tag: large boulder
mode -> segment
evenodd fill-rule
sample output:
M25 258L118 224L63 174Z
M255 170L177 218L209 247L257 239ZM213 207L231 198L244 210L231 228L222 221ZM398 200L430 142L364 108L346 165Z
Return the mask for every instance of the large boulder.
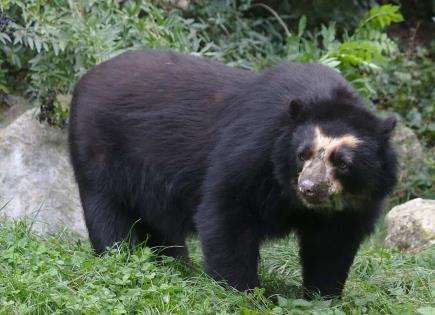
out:
M435 244L435 200L430 200L417 198L395 207L386 215L387 231L387 235L384 243L389 247L396 247L402 250L411 251L415 251L428 246Z
M0 208L4 207L0 212L12 217L17 218L27 216L34 220L33 227L36 231L51 233L61 228L66 227L84 237L87 236L77 190L69 160L65 131L59 130L40 123L35 118L34 110L28 110L0 131Z
M392 141L399 156L399 161L401 173L401 178L405 177L409 173L415 173L422 169L424 162L425 157L422 146L419 141L415 133L409 128L401 124L399 124L396 128L392 138Z
M426 157L423 148L416 135L411 129L401 124L399 124L396 128L392 138L393 144L398 154L398 184L388 200L387 205L391 206L396 204L401 201L405 200L409 195L413 179L421 173L426 163Z

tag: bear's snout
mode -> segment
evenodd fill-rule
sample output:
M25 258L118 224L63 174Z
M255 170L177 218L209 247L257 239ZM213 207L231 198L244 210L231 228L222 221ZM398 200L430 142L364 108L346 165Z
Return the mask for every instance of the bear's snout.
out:
M299 182L298 187L300 192L306 201L313 203L320 203L324 201L330 197L334 193L329 187L328 183L325 181L315 181L308 179L306 179Z
M298 188L299 192L304 199L309 203L315 204L322 203L330 198L335 193L335 189L331 189L331 181L328 177L329 172L327 171L327 167L322 159L314 159L307 162L300 175L298 179Z

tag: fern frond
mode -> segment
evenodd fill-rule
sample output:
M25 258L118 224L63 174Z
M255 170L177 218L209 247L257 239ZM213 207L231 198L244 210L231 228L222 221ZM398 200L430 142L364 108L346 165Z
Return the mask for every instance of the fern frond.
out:
M396 5L387 4L387 5L378 6L374 6L369 12L366 16L359 24L357 28L355 33L358 34L360 30L365 29L370 29L383 30L387 26L399 22L403 21L403 16L399 11L400 7Z

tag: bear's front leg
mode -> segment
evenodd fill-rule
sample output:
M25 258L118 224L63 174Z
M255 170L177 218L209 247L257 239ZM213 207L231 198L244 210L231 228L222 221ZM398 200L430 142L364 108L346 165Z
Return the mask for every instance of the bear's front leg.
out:
M300 256L302 265L304 296L306 298L312 298L313 294L320 293L321 297L328 298L337 297L341 296L349 270L363 237L362 233L356 227L352 228L352 224L347 225L346 222L334 222L334 220L327 220L310 223L299 230L300 252Z
M201 243L204 256L205 271L217 281L224 280L233 287L239 290L247 290L259 286L258 274L259 242L255 227L234 217L227 217L224 213L231 213L233 210L227 209L221 212L217 209L210 209L210 208L196 216L198 233Z

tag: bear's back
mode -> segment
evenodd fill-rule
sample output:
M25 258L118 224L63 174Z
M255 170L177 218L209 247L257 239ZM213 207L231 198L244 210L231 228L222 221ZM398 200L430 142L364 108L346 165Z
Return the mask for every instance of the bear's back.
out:
M140 109L144 111L160 110L166 106L172 106L183 105L187 100L190 106L200 105L200 106L216 104L222 97L257 76L252 72L229 67L217 62L169 51L144 50L124 53L110 60L100 64L85 74L78 84L75 90L75 97L80 99L78 106L97 107L101 106L115 110L121 106L128 106L132 109Z

